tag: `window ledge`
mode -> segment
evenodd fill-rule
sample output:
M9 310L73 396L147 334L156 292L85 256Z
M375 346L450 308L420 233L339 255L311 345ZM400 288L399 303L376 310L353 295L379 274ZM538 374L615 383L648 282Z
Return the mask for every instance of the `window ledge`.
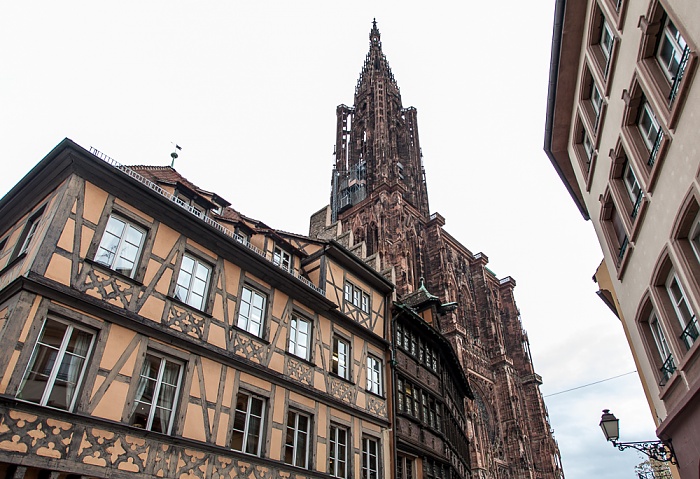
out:
M385 395L372 392L371 390L365 389L365 392L370 395L374 397L379 398L383 400L385 400L387 399Z
M242 328L241 328L235 324L231 325L231 327L238 333L243 333L247 336L264 344L269 346L271 343L267 340L248 331ZM299 359L302 359L295 356L293 356ZM292 353L288 353L286 354L290 354Z
M11 269L28 255L24 252L13 259L1 270L0 271L0 275L2 275Z
M337 379L346 383L350 385L355 386L355 383L350 380L351 379L345 378L331 371L329 371L329 375L333 378Z
M286 351L287 358L294 359L314 368L316 368L316 364L310 360L296 355L295 354L288 351Z

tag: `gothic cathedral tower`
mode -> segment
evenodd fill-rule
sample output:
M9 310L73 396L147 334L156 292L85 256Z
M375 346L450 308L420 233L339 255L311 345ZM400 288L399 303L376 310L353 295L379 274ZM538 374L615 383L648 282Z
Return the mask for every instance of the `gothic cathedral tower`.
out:
M535 373L529 353L529 345L513 295L515 282L511 277L498 278L486 266L488 259L483 253L474 254L444 230L445 219L437 213L430 214L415 107L403 107L399 88L384 54L377 24L373 22L368 53L355 89L354 106L337 106L337 129L330 209L326 211L324 221L312 218L311 236L329 238L342 234L346 245L395 282L397 302L420 289L423 277L425 288L445 305L453 304L457 307L446 308L437 325L442 335L450 341L467 376L476 398L467 405L469 428L471 474L473 478L505 479L563 479L558 447L553 437L544 403L539 388L541 377Z

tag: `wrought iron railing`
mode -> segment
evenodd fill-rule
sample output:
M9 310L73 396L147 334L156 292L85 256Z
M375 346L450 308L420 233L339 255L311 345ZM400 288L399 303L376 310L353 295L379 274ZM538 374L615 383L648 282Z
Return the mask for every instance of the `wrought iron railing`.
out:
M620 265L624 257L624 256L629 244L629 240L627 236L625 236L619 249L617 258L617 262L618 266Z
M690 50L688 46L686 46L683 51L676 76L673 79L671 88L668 99L669 100L668 104L670 110L671 109L675 100L677 97L681 82L685 72L689 59Z
M112 158L96 149L91 146L90 151L93 155L136 180L145 186L167 199L201 220L233 239L237 242L242 244L266 260L272 265L292 276L308 287L325 296L325 290L315 285L308 279L302 276L298 270L285 268L280 264L276 264L273 260L273 258L249 242L248 239L231 231L207 215L192 206L187 204L176 196L166 191L159 186L128 167L121 164Z
M642 191L641 190L638 194L635 202L633 208L631 215L631 218L636 218L639 212L640 206L641 206L644 195Z
M665 385L675 371L676 367L672 354L669 354L665 361L660 369L660 373L661 377L660 384L661 386Z
M700 335L700 330L699 332L697 318L693 316L684 329L679 338L685 343L687 349L689 350Z
M650 152L649 158L647 163L649 167L653 167L657 158L661 145L664 135L663 130L659 129L654 143L652 148Z

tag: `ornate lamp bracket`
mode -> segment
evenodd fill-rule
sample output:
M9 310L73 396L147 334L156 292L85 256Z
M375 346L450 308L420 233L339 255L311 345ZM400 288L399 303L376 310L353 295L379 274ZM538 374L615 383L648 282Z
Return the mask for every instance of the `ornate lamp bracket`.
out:
M647 456L661 462L669 462L674 465L678 464L672 445L671 441L664 442L664 441L627 442L626 443L614 441L612 441L613 446L618 448L621 452L629 448L635 449L643 453Z

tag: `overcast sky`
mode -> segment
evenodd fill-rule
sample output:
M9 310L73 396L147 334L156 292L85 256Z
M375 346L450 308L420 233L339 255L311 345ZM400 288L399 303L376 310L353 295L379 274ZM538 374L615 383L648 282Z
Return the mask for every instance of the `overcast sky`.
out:
M337 105L352 104L354 90L368 47L372 19L376 16L384 49L402 93L403 107L416 106L431 208L446 217L446 230L475 253L484 252L498 277L511 276L518 282L515 292L545 396L636 370L620 323L596 296L592 276L602 257L591 223L583 220L543 151L543 144L554 0L451 3L436 2L145 1L68 1L2 2L0 8L0 137L3 145L0 197L66 136L88 149L91 145L124 164L169 165L174 141L183 147L174 168L198 186L218 193L243 213L282 230L307 234L310 215L328 203ZM642 461L634 451L619 452L605 442L598 425L602 408L609 408L621 419L621 441L653 440L654 426L636 373L546 399L567 479L636 479L632 466Z

